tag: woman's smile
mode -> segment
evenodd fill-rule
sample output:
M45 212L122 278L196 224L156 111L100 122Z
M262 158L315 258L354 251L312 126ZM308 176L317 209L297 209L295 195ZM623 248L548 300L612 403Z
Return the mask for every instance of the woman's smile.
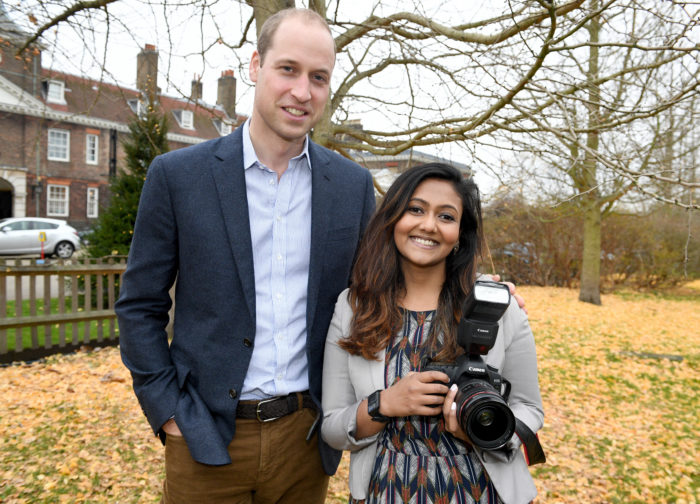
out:
M417 186L403 214L396 224L394 230L394 240L404 267L427 267L444 266L445 260L458 243L462 210L462 202L451 182L440 179L427 179Z

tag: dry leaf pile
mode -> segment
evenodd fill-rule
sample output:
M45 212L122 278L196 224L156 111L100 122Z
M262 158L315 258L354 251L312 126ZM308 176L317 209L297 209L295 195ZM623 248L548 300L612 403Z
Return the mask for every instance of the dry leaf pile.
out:
M545 407L545 428L540 437L548 455L548 463L533 470L540 495L539 502L620 503L696 503L700 498L700 439L698 435L700 395L700 298L698 292L675 300L630 294L603 296L603 306L598 306L577 302L578 292L564 289L523 288L522 292L528 302L531 325L537 341L541 388Z
M633 294L603 296L603 307L577 302L577 291L553 288L518 287L525 296L538 349L541 388L545 406L545 427L540 436L549 461L532 469L540 494L536 503L665 503L688 504L700 501L699 371L700 363L700 290L675 298ZM131 390L130 378L115 348L49 358L45 362L0 368L0 503L127 503L158 502L163 473L162 446L150 431ZM344 458L338 473L331 481L328 503L346 503L347 457Z

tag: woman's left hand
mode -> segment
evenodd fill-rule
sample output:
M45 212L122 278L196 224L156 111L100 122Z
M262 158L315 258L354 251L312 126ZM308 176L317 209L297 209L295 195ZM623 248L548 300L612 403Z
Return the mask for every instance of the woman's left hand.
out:
M458 390L456 384L453 384L446 395L443 404L443 415L445 423L445 427L447 431L457 438L471 445L471 443L467 435L461 427L458 421L456 413L456 404L454 401L457 391Z

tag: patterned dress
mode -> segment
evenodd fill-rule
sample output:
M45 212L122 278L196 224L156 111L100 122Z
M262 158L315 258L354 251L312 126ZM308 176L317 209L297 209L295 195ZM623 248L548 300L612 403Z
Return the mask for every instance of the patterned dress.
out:
M480 503L497 504L501 502L488 476L473 450L467 445L454 437L445 430L442 415L433 417L415 416L392 419L380 434L377 442L379 446L370 482L366 504L461 504ZM403 326L386 352L385 369L385 386L388 387L411 371L419 371L422 360L427 351L423 343L427 342L435 311L415 312L405 310ZM350 503L362 502L349 499Z

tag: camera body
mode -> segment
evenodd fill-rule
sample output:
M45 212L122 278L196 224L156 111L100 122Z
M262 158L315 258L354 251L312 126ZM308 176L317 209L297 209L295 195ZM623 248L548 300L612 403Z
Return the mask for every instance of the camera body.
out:
M510 383L506 380L493 368L487 365L482 358L495 344L498 332L498 322L509 306L510 300L510 293L507 286L495 282L477 281L464 305L463 315L458 328L457 342L467 352L458 357L455 363L446 363L429 360L422 366L422 371L436 370L447 374L450 379L449 386L456 383L458 390L455 398L458 422L474 445L486 450L496 450L506 445L517 428L515 418L506 401L510 391Z

